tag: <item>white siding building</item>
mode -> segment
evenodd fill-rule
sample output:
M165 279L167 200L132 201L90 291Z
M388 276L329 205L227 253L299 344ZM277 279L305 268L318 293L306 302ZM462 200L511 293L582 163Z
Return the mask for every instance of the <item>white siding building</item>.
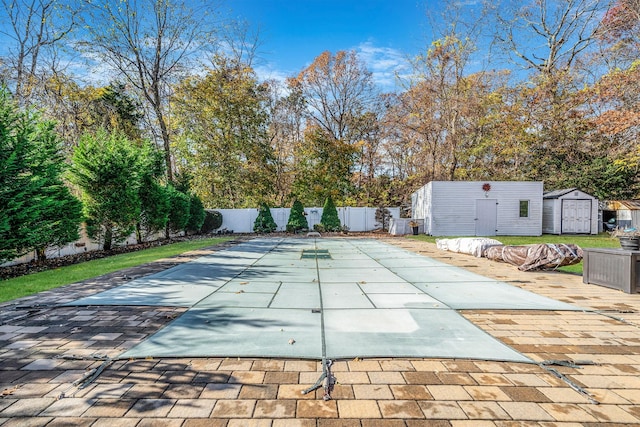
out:
M598 234L599 229L598 218L598 200L594 197L575 188L570 188L543 193L543 233L550 234Z
M412 218L423 219L425 233L434 236L483 236L506 235L538 236L542 234L543 188L543 182L507 181L431 181L412 194Z

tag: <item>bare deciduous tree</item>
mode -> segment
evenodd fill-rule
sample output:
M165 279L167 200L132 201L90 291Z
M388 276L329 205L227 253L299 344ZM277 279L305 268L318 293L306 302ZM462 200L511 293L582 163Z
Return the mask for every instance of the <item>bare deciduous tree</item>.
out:
M353 143L359 139L354 124L358 117L367 111L375 95L375 88L371 73L359 59L355 51L339 51L335 55L325 51L316 58L313 63L303 70L296 79L299 84L311 118L322 129L334 138L347 143Z
M43 71L45 62L49 68L57 67L55 51L76 27L78 18L81 8L72 0L63 3L55 0L0 0L0 33L9 41L5 46L5 51L0 50L0 55L6 55L2 62L7 74L5 83L10 83L16 100L22 105L29 104L31 96L38 83L44 81L48 72Z
M129 1L91 3L87 27L90 39L84 46L87 51L93 54L118 73L117 77L123 79L136 89L153 114L157 129L152 128L154 136L161 142L164 150L169 180L173 180L168 103L171 85L187 70L190 63L195 63L199 54L214 44L214 33L215 27L209 9L192 2L177 0L127 0Z
M595 39L602 14L607 10L609 2L600 0L529 0L525 2L514 0L505 0L491 3L497 20L495 39L504 52L511 58L525 67L546 75L551 75L558 72L565 72L571 68L582 53L591 46Z
M292 85L284 84L274 80L268 82L268 91L267 106L269 117L268 137L275 156L274 160L276 203L283 206L290 201L291 196L294 171L297 165L296 152L296 147L303 143L304 137L304 121L305 106L298 86L291 80Z

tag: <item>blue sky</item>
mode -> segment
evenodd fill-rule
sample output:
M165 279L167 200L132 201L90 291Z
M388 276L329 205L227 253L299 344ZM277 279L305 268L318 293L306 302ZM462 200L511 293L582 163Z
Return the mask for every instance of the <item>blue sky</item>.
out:
M218 6L225 17L248 23L251 29L258 30L260 35L259 60L253 64L261 79L281 79L296 75L324 51L335 53L341 50L355 50L373 73L374 82L384 91L391 91L397 88L396 74L402 75L410 72L409 59L426 50L433 37L433 32L429 27L428 12L438 16L446 0L219 0ZM471 12L478 0L458 0L467 14ZM98 66L91 75L101 79L105 76ZM4 48L0 33L0 55ZM82 64L80 73L87 67Z
M334 53L340 50L357 50L372 71L376 82L386 89L392 89L394 84L394 72L407 70L407 57L413 57L423 49L430 35L427 25L427 7L438 7L438 0L297 0L227 0L225 8L231 9L231 17L248 22L253 29L260 28L260 60L256 67L261 77L281 78L285 76L295 75L314 60L319 54L326 50Z

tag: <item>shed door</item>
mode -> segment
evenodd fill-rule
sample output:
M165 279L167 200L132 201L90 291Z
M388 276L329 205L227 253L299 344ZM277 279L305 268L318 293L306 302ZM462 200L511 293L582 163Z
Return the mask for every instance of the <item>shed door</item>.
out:
M591 231L591 200L562 200L562 211L561 232L566 233L589 234Z
M497 231L497 199L476 199L476 206L475 231L476 236L495 236Z

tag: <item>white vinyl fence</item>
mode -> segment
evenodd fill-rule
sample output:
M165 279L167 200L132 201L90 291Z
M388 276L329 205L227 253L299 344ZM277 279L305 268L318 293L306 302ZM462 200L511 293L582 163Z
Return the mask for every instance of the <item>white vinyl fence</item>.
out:
M87 236L83 226L80 230L80 239L76 241L63 246L50 247L45 250L46 259L70 255L74 255L80 253L93 251L102 249L101 243L94 241ZM30 262L36 258L35 253L32 252L3 264L0 264L0 267L4 266L15 265ZM126 246L138 243L135 233L132 233L124 242L117 244L114 243L114 246ZM146 237L144 241L152 241L164 238L164 232L158 233L158 235Z
M381 224L374 219L377 208L367 207L337 207L339 217L343 226L345 225L353 232L371 231L381 228ZM220 229L236 233L253 233L253 227L259 211L256 207L246 209L212 209L219 211L223 216L223 222ZM100 245L87 237L85 232L81 229L81 239L62 247L51 247L46 250L47 259L101 249ZM271 213L278 227L276 231L285 231L289 216L290 208L272 208ZM305 208L306 216L310 229L320 221L323 208ZM1 265L5 266L26 263L32 261L35 257L35 253L31 253ZM388 208L393 218L400 218L400 207ZM136 237L133 233L127 240L120 245L136 244ZM163 234L157 237L162 238Z
M348 227L349 231L356 232L372 231L381 228L381 224L375 220L375 215L377 208L367 207L341 207L336 209L342 225ZM236 233L252 233L254 224L259 212L258 208L249 208L247 209L214 209L221 213L223 217L223 221L221 229ZM277 226L277 231L285 231L290 212L290 208L271 208L271 213ZM319 223L323 212L322 208L311 207L305 209L306 216L310 229L313 229L314 225ZM395 207L393 208L386 208L390 211L393 218L399 218L400 214L400 208Z

